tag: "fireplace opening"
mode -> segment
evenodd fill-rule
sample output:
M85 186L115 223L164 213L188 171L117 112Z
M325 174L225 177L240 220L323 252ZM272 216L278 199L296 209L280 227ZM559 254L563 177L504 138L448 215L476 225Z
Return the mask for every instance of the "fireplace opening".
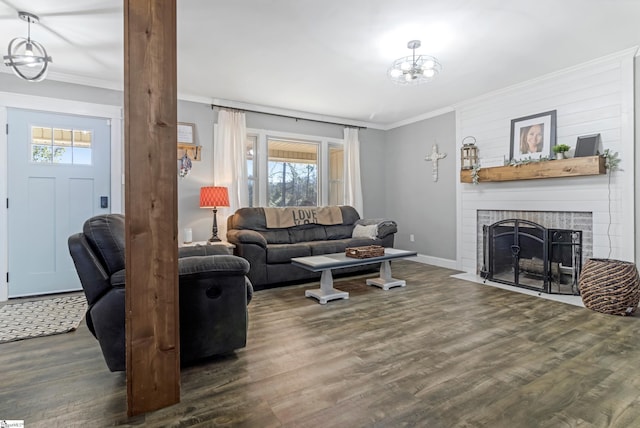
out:
M530 221L518 219L506 219L483 227L483 266L481 272L482 277L489 280L547 293L579 295L578 282L582 264L582 230L549 229Z

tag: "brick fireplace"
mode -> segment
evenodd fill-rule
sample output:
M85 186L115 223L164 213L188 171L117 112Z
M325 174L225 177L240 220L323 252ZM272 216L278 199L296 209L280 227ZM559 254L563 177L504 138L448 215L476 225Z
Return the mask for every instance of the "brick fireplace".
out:
M482 243L482 226L506 219L520 219L535 222L546 228L580 230L583 234L583 262L592 257L635 261L635 228L632 201L632 191L624 191L625 186L618 181L623 177L614 175L610 178L606 175L542 180L528 180L499 183L461 184L458 209L458 260L461 271L478 275L482 267L483 254Z

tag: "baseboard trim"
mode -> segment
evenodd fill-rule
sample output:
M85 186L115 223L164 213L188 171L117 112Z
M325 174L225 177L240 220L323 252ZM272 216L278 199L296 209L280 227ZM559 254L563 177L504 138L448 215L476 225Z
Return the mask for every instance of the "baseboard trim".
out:
M457 270L457 264L456 260L453 260L418 254L416 258L410 258L406 260L416 261L420 263L432 265L436 266L450 269Z

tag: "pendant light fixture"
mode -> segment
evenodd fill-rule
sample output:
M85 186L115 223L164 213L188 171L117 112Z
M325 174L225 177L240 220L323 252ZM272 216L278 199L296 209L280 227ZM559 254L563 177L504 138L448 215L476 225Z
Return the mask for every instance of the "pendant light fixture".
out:
M8 54L3 57L5 65L11 67L14 73L19 77L25 80L35 82L42 81L46 76L49 62L52 62L52 58L48 56L45 48L40 43L30 38L30 24L39 22L39 17L27 12L21 11L17 13L20 18L28 23L28 36L26 39L22 37L17 37L11 40L8 46Z
M427 82L431 80L441 71L442 67L435 57L427 55L416 54L416 49L421 46L420 40L413 40L408 42L407 47L412 50L412 55L400 58L394 61L389 69L387 74L394 83L402 85L415 85Z

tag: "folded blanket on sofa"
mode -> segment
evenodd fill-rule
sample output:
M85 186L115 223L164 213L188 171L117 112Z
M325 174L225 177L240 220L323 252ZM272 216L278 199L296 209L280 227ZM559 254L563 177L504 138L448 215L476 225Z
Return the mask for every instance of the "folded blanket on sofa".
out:
M374 225L382 226L391 224L395 225L396 223L395 221L388 219L378 218L376 219L360 219L355 222L356 225L361 225L365 226Z
M375 231L378 237L383 237L391 233L395 233L397 230L397 223L393 220L381 218L376 218L372 219L360 219L355 222L356 227L357 225L366 227L377 226Z
M273 208L264 208L265 218L267 228L284 228L307 224L335 225L343 223L342 212L338 206L329 206L327 207L295 207Z

